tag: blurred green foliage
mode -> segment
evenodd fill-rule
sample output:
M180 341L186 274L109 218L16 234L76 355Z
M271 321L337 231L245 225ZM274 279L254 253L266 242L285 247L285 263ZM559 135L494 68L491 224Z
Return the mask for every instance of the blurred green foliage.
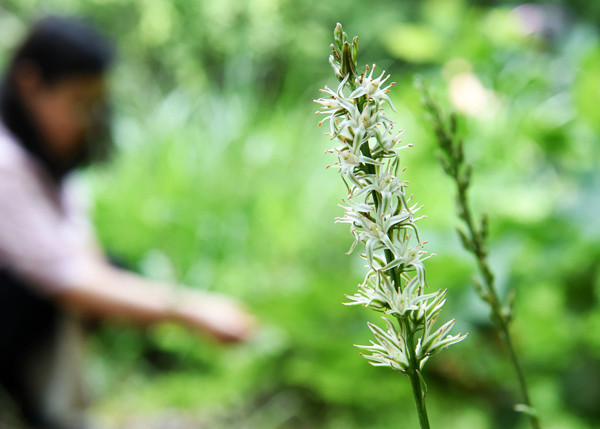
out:
M418 426L408 382L392 372L370 367L351 345L368 342L367 312L341 306L345 293L352 293L365 272L356 255L344 256L352 240L345 227L333 224L344 189L336 173L323 167L335 160L321 154L329 145L313 114L319 87L337 85L327 61L333 26L339 20L350 35L360 35L359 64L376 63L398 82L391 95L398 111L394 116L414 148L403 153L411 190L429 218L420 227L431 251L439 255L429 261L429 283L450 290L446 314L457 319L456 332L471 332L467 342L432 359L427 370L430 417L433 427L506 429L527 427L525 420L510 409L516 401L513 374L472 286L473 262L456 239L452 186L437 164L435 143L412 83L415 72L423 75L439 102L461 111L467 156L474 165L473 201L491 217L491 260L501 290L516 289L515 339L545 428L591 428L600 426L600 220L600 112L600 47L597 26L600 10L596 2L516 2L447 0L362 2L302 0L4 0L0 6L0 65L33 19L46 13L73 13L87 16L116 41L121 57L111 77L115 112L113 135L118 149L111 163L85 173L95 198L93 215L101 241L112 254L146 275L231 294L245 301L263 322L262 330L253 343L231 348L217 347L175 326L160 326L143 332L120 326L106 326L90 338L88 375L95 398L94 414L109 427L117 427L130 414L155 414L171 408L193 415L210 428L381 428Z

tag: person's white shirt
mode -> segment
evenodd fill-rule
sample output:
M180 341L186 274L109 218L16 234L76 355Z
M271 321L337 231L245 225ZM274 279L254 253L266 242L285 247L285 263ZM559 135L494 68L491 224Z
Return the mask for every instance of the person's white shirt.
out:
M6 268L44 294L50 294L64 288L75 287L79 282L84 272L91 269L93 265L105 263L104 257L98 248L93 231L83 204L78 203L74 193L67 180L63 185L57 184L48 174L38 160L28 153L0 121L0 269Z

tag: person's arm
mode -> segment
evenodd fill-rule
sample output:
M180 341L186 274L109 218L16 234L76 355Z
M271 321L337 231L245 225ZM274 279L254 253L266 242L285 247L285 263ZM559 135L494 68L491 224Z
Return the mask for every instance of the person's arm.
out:
M187 288L175 288L171 285L153 282L135 274L113 267L108 264L94 264L97 265L81 275L77 285L59 289L55 294L56 301L77 312L96 317L127 320L144 324L165 321L180 323L197 330L205 332L219 340L227 342L247 339L254 332L254 318L232 299L218 294L199 291Z
M84 239L85 233L70 220L58 207L51 187L47 187L34 172L21 165L9 164L6 159L0 159L0 268L6 267L10 269L40 293L80 313L105 318L116 318L144 324L162 321L173 321L204 331L222 341L234 341L247 338L252 332L254 324L252 317L232 300L221 295L152 282L132 273L114 267L107 262L99 251Z

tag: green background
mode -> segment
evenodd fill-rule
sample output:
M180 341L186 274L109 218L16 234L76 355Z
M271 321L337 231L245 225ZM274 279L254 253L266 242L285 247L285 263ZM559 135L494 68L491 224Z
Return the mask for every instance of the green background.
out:
M598 28L600 4L582 1L529 3L455 0L395 1L247 0L2 0L0 7L0 66L5 63L30 23L47 12L86 15L119 46L119 60L110 77L114 110L113 138L117 148L111 162L82 173L93 197L92 213L101 242L112 255L147 276L234 295L244 301L261 320L261 330L253 342L235 347L217 346L177 326L161 325L144 331L120 325L106 325L89 337L86 367L93 402L92 413L98 427L266 428L412 428L418 425L408 380L390 370L370 367L351 344L366 344L371 336L365 322L378 320L378 314L341 304L363 278L364 268L357 255L344 255L353 240L346 226L333 224L346 189L335 171L324 167L336 160L323 153L331 144L314 114L320 87L338 85L327 60L334 26L339 20L350 36L359 35L359 64L376 63L398 82L390 95L398 111L391 115L413 148L402 152L410 192L424 206L420 227L429 251L438 255L427 262L429 287L449 289L444 319L457 318L455 332L470 332L467 340L429 360L425 370L432 428L525 429L527 421L511 410L518 398L514 378L502 347L490 325L487 310L473 290L474 262L457 240L452 184L437 164L435 143L413 84L415 74L423 75L440 104L460 110L467 157L474 165L472 196L475 212L489 214L491 262L501 294L516 290L514 339L530 384L531 395L546 429L600 427L600 166L600 50Z

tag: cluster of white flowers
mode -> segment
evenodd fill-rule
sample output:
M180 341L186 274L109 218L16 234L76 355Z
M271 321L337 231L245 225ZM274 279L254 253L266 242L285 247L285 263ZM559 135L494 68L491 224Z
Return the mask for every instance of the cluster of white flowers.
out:
M330 128L329 134L339 145L326 151L337 155L337 162L333 165L338 168L348 188L348 195L342 206L346 213L337 222L349 224L355 240L348 254L360 243L364 243L366 251L362 256L366 261L369 269L357 293L349 297L349 305L360 305L376 310L396 319L398 328L385 316L385 329L369 323L376 340L367 346L356 346L370 353L366 357L374 366L388 366L407 375L412 371L420 371L425 361L435 352L464 339L464 335L447 335L454 323L453 319L434 331L433 325L445 302L445 289L426 295L425 267L423 261L429 257L422 247L427 243L421 240L416 222L421 218L415 215L421 207L411 202L412 198L406 195L406 182L401 179L399 150L412 145L399 146L401 132L394 133L392 120L386 116L383 106L386 102L395 110L388 94L393 83L387 84L390 76L383 73L376 75L374 65L359 76L356 71L357 38L350 45L339 23L334 33L333 53L330 62L341 81L336 92L326 86L322 91L328 96L314 101L323 107L316 113L326 115Z

